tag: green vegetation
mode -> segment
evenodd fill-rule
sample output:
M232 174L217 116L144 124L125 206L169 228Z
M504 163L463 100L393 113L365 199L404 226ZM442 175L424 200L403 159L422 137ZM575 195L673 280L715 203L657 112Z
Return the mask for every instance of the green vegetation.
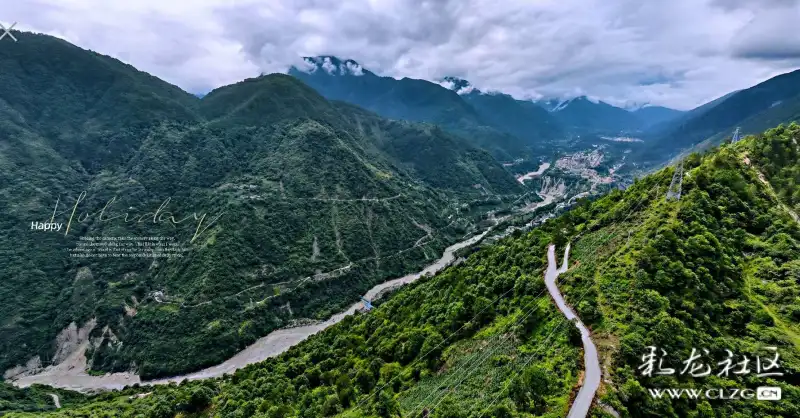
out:
M87 357L92 371L136 371L145 378L177 374L216 364L273 330L301 318L323 318L349 304L373 284L408 273L437 257L443 248L475 229L475 214L460 214L460 204L492 197L493 207L505 205L525 190L489 154L434 126L386 120L354 106L328 101L295 78L278 74L259 77L217 89L201 99L118 61L44 35L21 33L22 40L0 50L0 155L0 239L9 243L0 258L0 370L4 371L39 356L44 366L65 358L56 345L56 336L73 322L80 328L96 318ZM181 258L71 258L70 253L82 237L105 236L168 237L188 249ZM66 228L59 233L30 231L31 222L47 222L52 216ZM65 233L77 200L85 192ZM186 220L174 226L169 217Z
M370 313L352 316L272 359L248 367L221 379L158 388L148 397L121 402L109 394L52 414L63 416L129 416L170 417L190 409L199 416L318 417L372 417L421 416L426 407L430 417L507 417L564 416L583 364L577 329L566 322L547 296L542 278L547 245L572 243L571 269L559 279L563 293L593 331L609 381L602 384L599 399L625 417L800 416L798 373L800 369L797 317L800 303L800 225L787 210L780 179L796 175L798 160L788 158L798 151L785 147L800 136L800 125L774 129L703 156L695 154L687 159L682 200L665 201L664 193L673 173L670 167L636 182L624 192L617 190L592 202L584 201L566 213L525 234L509 237L472 253L465 262L399 290ZM765 355L765 346L778 347L782 376L757 379L756 374L700 377L685 375L643 376L638 369L650 344L665 349L675 362L688 358L692 348L707 349L716 360L728 349L739 355ZM765 385L782 387L784 402L652 399L645 388L752 388ZM777 184L770 188L758 179L758 170L768 171ZM609 416L604 410L595 407L592 416Z
M796 402L708 401L673 401L652 399L645 388L754 388L758 386L781 386L784 391L784 399L796 399L800 392L795 378L800 367L797 318L792 316L800 304L800 278L797 261L800 257L800 225L780 204L768 186L758 179L757 171L769 166L779 173L797 173L798 163L796 145L791 151L787 145L800 135L800 125L774 129L733 145L728 145L705 157L695 154L687 159L682 198L679 202L658 201L638 226L630 225L630 237L625 237L607 254L608 262L593 264L583 263L571 272L575 279L573 289L567 290L568 300L578 307L579 315L592 325L612 380L601 400L632 416L800 416ZM753 375L724 377L656 376L652 378L641 376L637 368L649 344L664 349L678 371L693 349L709 349L716 362L726 359L725 350L750 357L772 358L766 347L779 347L783 377L758 378ZM748 165L746 155L760 154L759 162ZM588 295L581 303L577 297L584 292ZM669 171L660 173L665 180Z
M6 383L0 381L0 416L9 411L24 412L43 412L57 410L53 395L58 397L61 407L68 408L86 401L87 397L78 393L70 391L58 389L40 385L34 385L28 388L20 389Z
M753 87L729 94L687 113L682 117L658 126L654 131L649 147L640 149L637 158L656 163L664 161L666 156L670 156L697 145L698 149L703 150L719 144L726 138L730 138L734 130L737 126L742 128L742 132L747 134L761 132L782 123L800 121L800 69L771 78Z
M547 112L530 102L519 101L504 95L481 97L479 93L465 97L436 83L424 80L405 78L399 80L389 77L382 77L364 69L359 76L341 72L348 62L357 65L353 60L342 61L334 57L307 58L316 69L310 72L293 68L289 73L315 89L329 99L346 101L370 110L388 118L437 124L448 131L466 138L473 145L488 151L496 158L507 161L522 157L540 157L548 147L549 142L561 135L561 129L555 119ZM331 74L323 68L322 62L327 59L336 69Z

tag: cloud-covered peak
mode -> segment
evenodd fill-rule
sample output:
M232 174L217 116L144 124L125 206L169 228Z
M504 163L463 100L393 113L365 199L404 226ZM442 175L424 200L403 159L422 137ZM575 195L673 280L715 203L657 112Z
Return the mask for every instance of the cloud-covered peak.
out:
M364 75L364 69L359 63L351 59L342 60L334 56L318 56L316 57L304 57L302 66L297 69L309 73L314 73L318 71L323 71L330 75L345 75L360 76Z
M654 106L653 105L647 102L631 101L627 101L621 105L622 108L628 110L632 112L634 112L643 108L650 107Z
M800 0L558 0L489 2L480 0L442 0L422 2L415 0L350 0L345 2L270 0L197 0L114 2L103 0L29 0L4 3L4 18L20 22L16 28L59 36L82 47L115 57L192 92L211 90L262 73L285 72L291 68L357 75L361 66L387 77L423 79L436 82L446 75L458 74L483 91L502 91L518 99L569 98L587 94L619 107L630 101L686 109L800 67L800 37L793 35L800 9ZM343 65L333 57L349 57L357 60ZM322 58L308 65L302 56Z
M446 88L454 91L459 94L467 94L473 91L474 88L469 81L459 78L450 76L446 76L438 83Z
M552 112L556 112L564 110L569 106L576 103L587 102L593 104L601 104L608 105L608 104L593 96L583 95L576 95L574 96L567 96L559 98L541 99L534 102Z

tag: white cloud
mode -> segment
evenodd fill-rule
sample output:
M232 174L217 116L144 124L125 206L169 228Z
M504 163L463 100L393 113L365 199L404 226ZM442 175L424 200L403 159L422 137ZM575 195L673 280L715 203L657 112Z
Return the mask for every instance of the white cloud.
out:
M454 82L450 80L441 80L437 82L439 84L445 88L449 90L453 90L455 86L455 82Z
M329 74L333 74L337 71L337 67L332 63L330 58L326 57L325 57L321 65L322 68Z
M357 63L350 61L349 61L345 63L345 66L348 74L356 76L361 76L365 73L363 73L363 68Z
M302 71L309 73L313 73L316 71L318 67L316 63L312 61L312 58L307 58L302 61L302 65L297 66L296 68Z
M468 94L474 90L476 88L472 85L468 85L459 89L456 93L460 95Z
M681 0L659 1L623 0L353 0L338 1L328 0L140 0L129 2L111 2L104 0L28 0L5 4L0 19L19 22L18 27L56 35L85 48L114 56L190 91L201 92L264 72L283 72L291 65L304 66L302 56L330 55L357 60L365 68L381 75L439 80L447 74L464 78L481 90L500 90L521 98L588 96L614 104L645 103L686 109L800 66L800 37L793 36L800 9L797 0ZM347 67L353 73L363 73L363 69Z

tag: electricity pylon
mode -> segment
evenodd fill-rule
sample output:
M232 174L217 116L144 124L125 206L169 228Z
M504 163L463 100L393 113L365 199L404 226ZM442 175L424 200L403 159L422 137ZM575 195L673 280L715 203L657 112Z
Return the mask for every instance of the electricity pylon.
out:
M683 174L683 162L681 161L677 166L667 193L665 198L668 200L680 200Z

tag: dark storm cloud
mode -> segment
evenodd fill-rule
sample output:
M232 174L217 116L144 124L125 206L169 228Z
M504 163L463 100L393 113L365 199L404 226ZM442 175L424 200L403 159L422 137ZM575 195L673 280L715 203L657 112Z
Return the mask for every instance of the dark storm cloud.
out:
M736 55L743 58L770 60L800 60L800 42L786 43L782 44L774 43L756 44L748 45L737 50Z

